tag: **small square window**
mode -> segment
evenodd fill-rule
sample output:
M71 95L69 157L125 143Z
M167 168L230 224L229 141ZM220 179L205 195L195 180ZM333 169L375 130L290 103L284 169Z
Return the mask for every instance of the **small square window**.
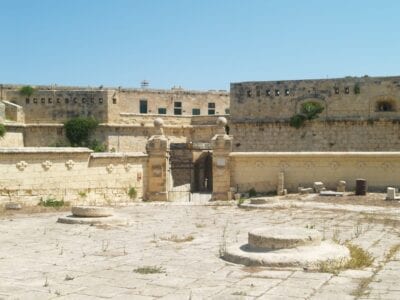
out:
M33 103L36 103L34 104L38 103L37 98L33 98Z
M266 90L266 95L269 96L271 96L271 90L269 89Z
M58 103L60 103L60 98L57 98L56 101Z
M215 103L208 103L208 108L214 108L215 110Z
M117 99L115 98L112 99L113 103L113 104L117 104Z
M82 98L82 103L86 103L86 98Z
M230 109L228 108L225 109L225 114L230 114Z
M198 108L193 108L192 111L192 115L200 115L200 109Z
M158 108L158 114L165 114L163 115L167 114L167 109L165 108Z
M103 102L103 98L99 98L99 104L102 104Z
M53 103L52 100L52 98L48 98L48 103Z
M279 96L280 95L280 91L281 90L277 89L275 91L275 96Z
M346 87L345 89L345 93L348 94L349 94L349 87Z
M30 99L28 98L26 98L26 104L29 104L30 103Z
M289 89L285 89L285 94L287 97L290 93L290 90Z
M69 99L67 98L65 98L65 103L68 104L69 103Z
M339 88L337 87L334 88L335 94L339 94Z
M73 102L76 103L77 103L78 99L77 101L77 98L73 98Z
M247 92L247 96L250 97L252 96L252 94L251 90L248 90Z
M45 98L41 98L41 103L45 103Z

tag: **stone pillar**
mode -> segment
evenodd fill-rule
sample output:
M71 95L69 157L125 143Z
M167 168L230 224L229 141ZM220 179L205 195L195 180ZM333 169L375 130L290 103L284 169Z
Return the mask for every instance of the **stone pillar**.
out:
M168 193L170 181L169 170L170 170L169 161L169 142L163 132L163 120L159 118L154 120L154 125L157 131L155 135L151 136L147 143L146 148L148 155L148 160L147 185L144 199L148 201L168 201Z
M213 178L213 187L212 200L231 200L232 196L230 188L230 160L229 155L232 150L232 137L228 136L225 131L225 127L227 123L227 119L223 117L219 117L217 121L218 129L217 134L213 137L211 141L211 145L213 150L213 162L212 166Z

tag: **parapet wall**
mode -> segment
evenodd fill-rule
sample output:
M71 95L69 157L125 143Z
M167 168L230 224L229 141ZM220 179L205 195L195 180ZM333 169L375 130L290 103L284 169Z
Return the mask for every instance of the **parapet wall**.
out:
M71 201L72 203L111 204L132 201L127 194L129 187L135 187L140 198L143 194L147 162L147 155L143 153L94 153L86 148L0 148L0 206L9 200L22 202L28 205L36 205L41 199L54 198L60 200Z
M378 118L400 118L400 77L367 77L351 77L332 79L253 82L231 83L231 97L230 109L232 122L255 122L288 120L295 114L300 112L302 104L306 102L318 102L324 109L319 118L323 120L346 120Z
M400 151L400 121L394 120L369 120L325 121L314 120L306 122L305 126L298 129L290 126L288 121L275 122L231 124L230 128L234 139L233 146L233 151L238 152L278 151L282 152L289 151L297 152L302 151Z
M330 189L336 190L336 187L339 180L345 180L349 189L354 191L356 178L363 178L367 180L370 191L385 191L388 186L398 187L400 175L400 153L396 152L286 152L255 152L251 153L247 152L230 153L231 167L231 186L239 189L240 192L247 192L250 188L255 188L257 192L276 192L278 181L278 173L284 172L285 187L290 192L297 192L298 186L307 187L312 187L314 181L321 181Z

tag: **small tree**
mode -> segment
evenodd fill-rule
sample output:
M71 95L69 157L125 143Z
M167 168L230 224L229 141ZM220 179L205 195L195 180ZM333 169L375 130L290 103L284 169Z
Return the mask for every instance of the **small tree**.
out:
M35 92L35 89L31 86L24 86L20 88L19 93L24 96L29 97Z
M66 135L72 147L77 147L81 146L86 147L90 146L90 142L89 140L90 136L97 127L99 122L95 119L90 117L79 117L68 120L64 125L66 131Z

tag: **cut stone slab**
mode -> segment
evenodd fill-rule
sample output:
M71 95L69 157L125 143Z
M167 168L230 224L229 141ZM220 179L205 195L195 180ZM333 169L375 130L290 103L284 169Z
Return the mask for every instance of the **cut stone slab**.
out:
M113 208L108 207L90 206L73 206L71 209L72 214L77 217L91 217L89 218L96 217L108 217L113 215Z
M337 188L337 192L342 192L344 193L346 189L346 181L341 180L341 181L338 182Z
M72 215L64 217L59 217L57 221L58 223L71 224L77 224L96 225L127 225L128 223L127 219L116 216L102 217L79 217Z
M321 196L338 196L340 197L344 195L344 193L343 192L327 191L322 191L318 194Z
M236 244L227 248L223 257L227 261L248 266L288 267L305 267L311 270L319 268L320 263L328 261L336 266L343 264L343 265L349 260L349 251L347 247L332 242L324 241L318 246L304 246L288 249L283 249L267 251L253 251L249 245Z
M325 190L324 183L322 182L314 182L313 187L315 192L318 193L324 190Z
M5 209L8 210L20 210L22 208L21 204L14 202L7 202L5 205Z
M396 188L390 187L388 187L387 190L386 200L400 200L400 197L398 196L396 196Z
M261 199L255 198L257 199L250 199L250 204L254 204L256 205L261 204L265 204L267 203L266 199Z
M291 227L265 227L252 230L248 234L248 244L251 249L256 250L273 250L287 248L293 248L301 246L312 245L319 245L321 242L321 235L319 231L312 229L301 228Z
M299 193L302 194L308 194L313 192L313 188L307 188L299 187L298 190Z

